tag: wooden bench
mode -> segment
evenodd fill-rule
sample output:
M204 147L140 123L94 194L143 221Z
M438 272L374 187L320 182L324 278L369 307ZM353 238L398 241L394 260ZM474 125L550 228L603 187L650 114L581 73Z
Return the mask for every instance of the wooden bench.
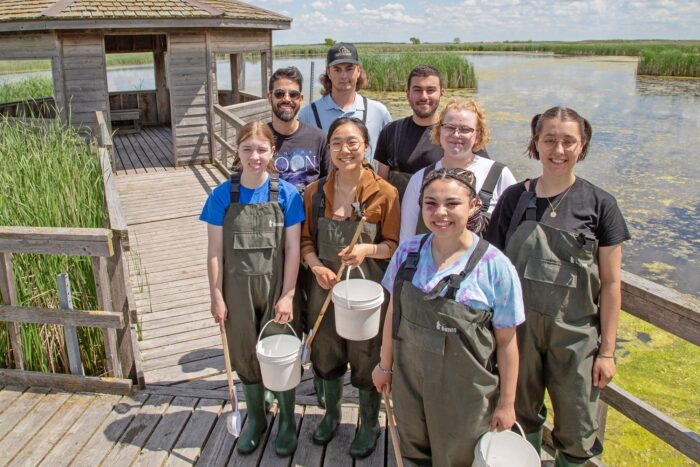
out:
M133 127L129 131L138 132L141 130L141 113L140 109L120 109L118 110L110 110L110 116L111 122L124 121L133 121Z

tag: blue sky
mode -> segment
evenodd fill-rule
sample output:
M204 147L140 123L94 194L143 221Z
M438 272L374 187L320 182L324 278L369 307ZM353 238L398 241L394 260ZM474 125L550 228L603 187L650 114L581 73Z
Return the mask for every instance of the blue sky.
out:
M415 0L389 1L341 0L247 0L254 4L293 17L292 30L274 32L273 38L274 44L318 43L327 37L345 41L375 41L408 42L409 37L418 37L424 42L449 42L458 37L462 42L520 40L563 40L570 41L592 39L700 39L700 0L585 0L441 0L435 1Z

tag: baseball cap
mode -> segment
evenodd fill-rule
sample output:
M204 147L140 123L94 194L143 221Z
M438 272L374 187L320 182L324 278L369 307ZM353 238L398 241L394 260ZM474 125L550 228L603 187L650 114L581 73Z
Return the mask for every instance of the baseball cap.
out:
M331 66L342 63L360 64L357 51L354 45L349 43L335 43L329 50L327 56L327 66Z

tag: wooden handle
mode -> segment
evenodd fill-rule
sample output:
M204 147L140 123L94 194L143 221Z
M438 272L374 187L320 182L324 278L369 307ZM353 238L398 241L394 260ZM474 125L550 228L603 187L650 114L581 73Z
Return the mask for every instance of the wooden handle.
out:
M332 287L328 292L325 300L318 317L310 334L306 342L306 347L310 348L311 344L316 336L318 329L330 303L332 296ZM359 238L363 228L366 219L363 215L360 220L349 246L349 252L352 251ZM341 276L345 268L345 266L342 262L336 274L337 278Z
M393 412L389 398L386 392L382 392L385 404L392 443L397 465L399 467L403 467L402 457L400 450L398 434Z
M227 380L229 392L230 399L232 406L234 412L238 410L235 396L234 395L234 390L231 364L230 357L228 350L228 346L226 333L224 324L222 321L220 324L220 330L222 341L224 357L225 364L227 376Z

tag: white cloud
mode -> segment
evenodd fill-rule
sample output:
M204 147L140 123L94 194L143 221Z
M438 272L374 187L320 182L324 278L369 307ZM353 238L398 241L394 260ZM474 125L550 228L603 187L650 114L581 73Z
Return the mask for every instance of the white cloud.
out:
M360 13L366 22L376 23L379 22L390 22L408 24L421 24L425 21L421 18L413 17L406 14L404 5L397 3L388 3L376 9L361 8Z
M346 3L343 8L346 13L353 13L356 11L356 7L352 4L350 3Z
M328 0L317 0L310 4L310 6L314 9L319 10L328 8L332 5L332 1Z

